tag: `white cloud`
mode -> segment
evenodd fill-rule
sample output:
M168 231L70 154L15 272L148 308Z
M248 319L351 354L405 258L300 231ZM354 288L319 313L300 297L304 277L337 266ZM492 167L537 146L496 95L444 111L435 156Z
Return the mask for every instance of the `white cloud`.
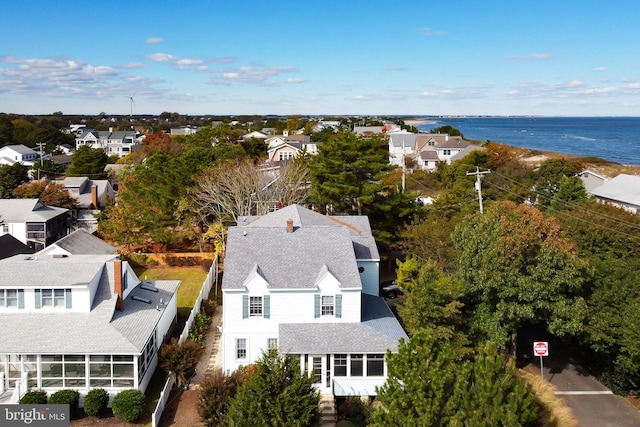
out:
M424 36L439 36L446 35L446 32L438 30L433 30L432 28L428 27L421 27L416 29L416 31L419 35Z
M145 42L150 44L154 44L164 42L164 39L159 37L149 37Z
M241 67L216 70L212 70L213 76L210 81L214 84L222 84L235 83L250 84L262 86L272 85L276 84L273 80L282 74L294 72L298 71L293 67L286 66L276 67L263 67L241 66Z
M426 91L419 94L420 97L436 97L439 95L436 93Z
M139 69L146 68L146 66L144 63L138 62L130 62L132 63L121 64L117 65L117 67L127 69Z
M532 54L519 56L515 55L511 55L503 58L503 60L508 61L534 61L554 59L554 55L547 53L534 53Z
M303 83L307 82L307 80L302 78L289 78L285 81L288 83L293 84Z
M597 72L604 72L608 69L605 67L596 67L595 69L594 67L592 71Z
M148 59L154 62L171 62L176 60L179 59L172 55L163 53L157 53L146 56Z

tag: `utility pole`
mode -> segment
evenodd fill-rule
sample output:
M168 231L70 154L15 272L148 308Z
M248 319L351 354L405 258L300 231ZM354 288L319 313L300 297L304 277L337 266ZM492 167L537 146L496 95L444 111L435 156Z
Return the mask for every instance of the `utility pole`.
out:
M478 193L480 213L483 214L483 203L481 185L481 178L486 174L490 173L491 171L489 170L480 172L478 166L476 172L466 172L466 176L475 175L476 179L475 188Z
M40 179L40 173L43 166L43 146L47 145L45 144L47 143L39 142L36 144L39 146L40 150L40 167L38 170L38 182Z
M406 177L405 179L406 174L405 155L405 143L403 138L402 145L402 193L406 192L405 191L405 183Z

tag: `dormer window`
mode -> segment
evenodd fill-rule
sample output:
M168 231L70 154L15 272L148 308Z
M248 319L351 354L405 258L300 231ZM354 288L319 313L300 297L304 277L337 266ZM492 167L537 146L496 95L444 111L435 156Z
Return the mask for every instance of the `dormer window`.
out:
M334 314L334 297L332 296L321 296L321 315L324 316L333 316Z
M261 317L263 314L263 300L261 296L250 296L249 299L249 316L252 317Z

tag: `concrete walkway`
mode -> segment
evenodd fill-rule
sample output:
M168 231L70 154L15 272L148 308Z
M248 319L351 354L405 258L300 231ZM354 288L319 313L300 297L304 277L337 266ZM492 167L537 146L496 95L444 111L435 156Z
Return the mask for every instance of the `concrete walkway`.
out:
M211 324L205 342L205 348L196 369L196 374L191 380L191 384L196 388L206 375L211 374L217 369L222 369L222 347L221 342L222 320L222 306L218 304L211 319Z

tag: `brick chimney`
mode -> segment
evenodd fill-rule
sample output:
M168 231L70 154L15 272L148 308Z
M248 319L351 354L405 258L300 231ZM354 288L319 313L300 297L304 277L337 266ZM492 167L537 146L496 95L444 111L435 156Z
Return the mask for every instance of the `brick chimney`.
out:
M293 219L289 218L286 222L286 230L288 233L292 233L293 231Z
M122 268L122 260L118 259L114 261L114 291L117 295L116 309L122 312L123 308L123 293Z
M91 186L91 202L92 204L94 209L99 209L98 201L98 197L97 184L96 186L95 184Z

